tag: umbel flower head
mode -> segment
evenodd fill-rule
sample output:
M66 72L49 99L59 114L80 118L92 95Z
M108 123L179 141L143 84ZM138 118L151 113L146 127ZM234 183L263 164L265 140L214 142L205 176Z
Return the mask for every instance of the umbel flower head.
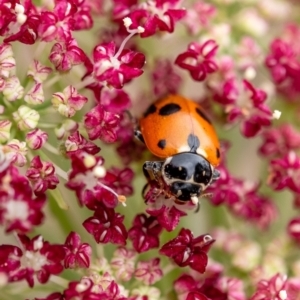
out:
M1 0L0 6L0 299L75 300L300 300L300 122L300 2L293 0L254 0L250 1L194 0L55 0L51 1ZM202 110L192 110L172 102L158 110L154 102L169 95L184 97L200 105ZM177 166L173 165L172 156L183 152L208 162L207 170L184 160ZM151 115L156 118L145 131L139 120ZM148 139L162 152L161 157L154 157ZM205 178L212 172L214 177L204 185L197 180ZM180 200L187 189L191 199ZM165 168L167 164L173 168L169 175ZM216 138L212 138L212 126L216 132ZM216 156L217 164L211 161L211 156ZM189 123L199 125L200 131ZM205 147L210 140L213 146Z

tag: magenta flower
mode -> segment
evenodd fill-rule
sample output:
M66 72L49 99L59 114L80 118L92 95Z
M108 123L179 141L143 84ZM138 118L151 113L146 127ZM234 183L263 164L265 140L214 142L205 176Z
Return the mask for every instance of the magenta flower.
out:
M291 220L288 225L288 233L296 242L300 243L300 229L299 231L300 225L300 218L298 217L296 217Z
M211 246L214 240L210 235L202 235L196 238L194 238L190 230L186 229L181 229L177 237L164 245L160 248L160 253L169 257L173 259L176 264L181 267L189 266L193 269L201 273L204 273L206 268L208 259L207 257L207 253Z
M149 186L150 187L145 195L145 202L148 206L146 212L152 216L156 218L160 225L168 231L174 230L179 223L181 217L185 216L187 210L196 209L196 206L190 201L184 204L182 203L176 203L175 199L171 197L165 196L164 192L168 193L168 186L163 191L156 181L152 181Z
M42 11L40 17L40 21L38 29L39 35L43 41L48 41L46 42L54 41L58 41L60 42L69 40L72 36L71 30L74 30L75 22L76 21L72 18L77 11L77 7L73 1L69 0L65 0L63 1L56 1L55 6L53 12L47 11Z
M224 107L227 117L229 123L241 123L241 132L246 137L255 137L262 129L262 128L270 126L273 118L272 110L266 105L267 95L265 91L255 88L251 83L244 79L241 83L232 78L225 81L222 90L214 90L214 100L224 105Z
M45 132L39 129L34 129L34 130L27 133L26 136L26 142L28 146L29 147L34 150L41 149L48 139L48 134Z
M125 245L127 237L127 232L125 227L123 223L124 217L118 213L115 212L114 209L105 207L104 205L99 204L97 208L94 213L93 217L91 217L84 221L83 225L88 232L93 235L96 242L99 243L111 243L121 245Z
M69 155L78 154L82 151L93 155L97 154L100 150L100 148L92 142L86 139L77 131L76 131L67 138L65 142L66 153Z
M45 203L46 199L44 195L39 195L35 198L32 197L32 190L26 177L20 175L16 167L10 166L4 172L0 173L0 224L4 225L7 233L13 231L24 233L29 232L35 226L40 225L43 220L44 216L43 212L41 211ZM8 177L10 181L7 181Z
M262 280L257 284L257 288L255 293L254 294L250 299L251 300L276 300L287 299L291 299L287 293L286 289L287 287L287 280L285 276L279 274L275 274L271 279L267 280Z
M265 130L262 134L263 142L259 150L260 153L264 156L270 157L271 156L284 156L288 152L292 150L296 150L300 149L300 134L292 125L288 124L284 124L277 128L272 128Z
M38 36L38 27L40 23L40 17L37 12L37 8L32 4L30 0L25 0L22 4L17 1L11 1L2 1L0 5L1 14L0 21L1 27L0 32L0 36L4 36L4 42L6 43L14 41L18 41L25 44L34 44Z
M55 189L58 183L59 183L59 179L55 173L55 169L52 163L48 162L42 162L39 156L35 156L32 160L30 166L27 171L25 176L29 179L32 184L33 190L36 195L43 194L49 189Z
M289 44L279 39L275 39L270 46L271 52L266 59L266 65L270 68L273 79L276 83L280 83L284 81L289 75L294 73L293 66L296 67L297 65L296 56L293 50Z
M129 239L132 241L134 249L139 253L147 251L150 249L159 247L159 236L162 231L162 227L160 225L154 217L148 217L144 214L139 214L134 219L132 227L129 229L128 234Z
M102 91L101 95L100 104L104 106L105 110L109 111L116 114L120 114L125 110L129 109L131 106L131 101L129 95L123 90L119 90L115 89L111 90L110 89L106 89Z
M152 1L147 1L131 8L131 12L128 15L132 21L132 26L129 28L136 28L141 25L144 29L144 32L140 33L141 37L148 37L155 34L158 31L165 31L171 33L174 31L175 23L184 17L186 12L184 8L177 8L181 1L177 0L156 0ZM123 7L126 9L126 6Z
M182 83L182 79L180 75L176 72L170 60L166 59L160 59L155 62L155 66L152 75L153 89L154 93L157 97L161 97L167 94L176 94L180 89Z
M108 111L104 110L103 106L98 105L85 115L84 124L90 139L94 140L98 138L108 143L112 143L116 141L117 137L117 131L119 126L119 122L120 118L119 115L112 113Z
M101 281L95 283L89 278L84 277L78 282L74 281L70 282L68 287L63 293L64 299L87 299L91 300L104 299L111 299L126 300L127 298L121 294L121 290L117 283L113 280L109 278L105 279L101 282ZM105 273L103 277L107 276Z
M151 285L158 281L162 278L163 274L162 270L159 265L160 263L160 259L158 258L154 258L148 261L139 261L136 268L134 275L137 280L141 281L146 285Z
M295 152L291 151L286 153L284 157L272 160L270 164L270 168L268 182L271 187L276 190L281 190L285 188L289 188L292 191L296 193L300 193L300 183L299 179L300 173L299 174L300 162L300 158Z
M133 140L133 136L130 140L126 141L122 141L116 149L124 165L129 165L131 162L136 161L140 161L142 158L143 154L146 149L146 146L142 143L137 142Z
M71 155L72 169L69 175L69 180L66 184L67 187L75 191L77 195L80 205L86 205L89 209L96 210L98 203L103 203L106 207L115 208L119 202L125 202L127 198L123 195L118 195L113 189L103 183L104 178L106 174L106 170L103 166L104 161L102 157L94 156L83 151L82 151L75 154Z
M57 92L52 95L52 97L51 101L54 108L55 109L62 115L68 118L73 117L77 111L81 110L85 104L89 100L84 96L78 93L78 91L72 86L68 86L62 91L64 92Z
M261 228L266 228L276 219L278 212L273 202L268 198L258 194L259 184L254 182L246 181L233 177L225 167L219 167L218 169L221 175L217 183L212 184L207 191L212 193L212 197L209 198L214 205L226 204L235 215L253 223Z
M35 279L42 284L47 282L51 274L55 275L61 273L63 270L62 262L65 254L62 245L52 245L43 240L42 236L37 236L31 239L24 235L19 235L19 239L23 246L22 250L17 247L9 245L0 245L0 269L8 276L8 280L11 282L26 280L29 286L33 288Z
M132 79L141 75L144 72L140 69L145 65L145 58L144 54L125 49L120 48L117 52L116 46L114 42L100 44L94 48L93 55L94 63L93 70L89 70L88 73L93 73L94 78L98 81L105 85L111 86L118 89L123 87L124 84L128 82Z
M126 196L129 196L133 194L133 190L132 183L134 176L134 175L133 171L129 168L120 169L115 167L113 167L108 170L107 171L103 181L106 185L110 187L118 194Z
M216 7L211 4L201 0L202 1L197 1L191 8L187 9L186 15L185 16L183 20L187 27L189 31L193 34L197 34L202 30L210 25L211 21L215 15L216 13Z
M70 38L70 39L54 44L51 50L49 57L49 59L54 66L57 71L64 72L71 70L72 66L78 65L84 63L87 58L86 54L85 54L81 48L79 48L77 43L75 39Z
M65 252L64 267L73 269L78 267L79 268L87 268L90 266L90 262L92 251L92 250L91 246L87 243L81 243L81 240L80 235L74 232L71 232L68 236L65 242L64 248Z
M114 275L118 280L127 281L131 280L132 277L134 273L135 267L135 262L137 258L137 253L133 250L128 249L124 247L119 247L114 253L113 257L110 263L111 266L114 271Z
M207 75L215 72L219 69L214 57L218 48L217 43L213 40L209 40L201 44L194 42L189 45L187 51L181 54L176 58L175 63L180 67L189 71L193 79L197 81L202 81L206 79Z

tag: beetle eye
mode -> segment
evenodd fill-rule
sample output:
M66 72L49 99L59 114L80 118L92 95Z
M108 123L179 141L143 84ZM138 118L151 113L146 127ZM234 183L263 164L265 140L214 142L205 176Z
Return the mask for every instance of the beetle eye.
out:
M212 176L211 167L210 169L209 165L201 164L197 164L195 168L194 181L198 183L202 183L206 185L209 184L210 181Z
M175 166L170 163L165 166L165 173L168 178L174 178L183 180L187 180L188 178L188 173L185 167L180 166L180 167Z

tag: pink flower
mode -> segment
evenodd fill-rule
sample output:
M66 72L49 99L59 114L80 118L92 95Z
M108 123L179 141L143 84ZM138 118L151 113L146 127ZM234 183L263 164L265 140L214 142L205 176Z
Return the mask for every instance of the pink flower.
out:
M124 217L118 213L115 212L114 209L105 207L104 205L99 204L97 209L95 211L93 216L84 221L83 225L88 232L94 236L94 238L97 243L111 243L121 245L125 245L127 237L127 232L125 227L123 223Z
M76 111L78 111L82 109L84 105L88 101L87 97L84 96L78 93L78 92L72 85L68 86L61 92L54 93L51 100L53 107L62 115L68 118L72 117L75 115Z
M196 207L191 201L185 204L180 203L176 203L172 197L165 197L164 192L168 190L167 186L163 191L156 181L152 181L148 187L150 187L147 192L144 196L145 202L148 206L146 212L152 216L156 218L160 225L168 231L173 231L179 223L181 217L186 216L186 210L195 209Z
M155 65L152 74L152 81L154 93L156 97L161 97L168 94L175 94L179 91L182 84L182 79L180 75L174 70L174 67L170 60L166 59L158 59L155 63Z
M170 33L174 32L175 23L184 17L185 13L185 9L181 8L178 8L179 0L156 0L152 1L147 1L131 8L131 11L128 16L132 20L132 24L130 28L138 28L136 27L141 26L146 30L139 35L142 37L148 37L155 34L158 31L166 31Z
M49 189L55 189L57 185L59 182L59 180L55 173L55 169L52 163L48 162L42 162L39 156L35 156L32 160L29 168L26 173L26 176L30 181L32 183L33 189L36 195L43 194Z
M4 225L6 232L10 232L14 230L23 233L30 231L35 226L40 225L44 217L44 215L41 210L45 203L46 199L44 195L40 195L35 198L32 197L32 191L29 183L26 177L20 175L15 167L9 166L4 172L0 173L0 224Z
M145 65L145 58L144 54L126 49L121 48L117 53L116 46L114 42L110 42L101 44L95 47L93 54L94 63L93 70L89 70L88 74L93 72L94 78L98 81L106 85L108 85L118 89L123 87L124 84L128 82L132 79L141 75L144 72L140 69Z
M13 54L12 48L10 44L3 43L1 44L0 45L0 76L5 78L9 77L14 74L16 68L16 64Z
M292 191L296 193L300 193L300 184L299 180L300 172L299 173L300 165L300 157L295 154L297 153L291 151L286 153L284 157L272 160L270 164L270 171L268 182L271 187L276 190L281 190L285 188L289 188Z
M134 172L129 168L120 169L115 167L113 167L108 170L107 171L103 181L106 185L110 187L118 194L124 195L125 196L129 196L133 194L133 192L132 181L134 176Z
M282 35L283 38L277 38L273 40L270 46L270 52L265 61L266 65L269 69L272 77L274 81L277 86L277 89L285 95L289 101L296 99L300 92L299 86L300 78L300 68L299 55L300 53L296 46L294 46L295 40L298 40L300 35L296 33L291 34L291 27L288 27Z
M42 284L47 282L51 274L55 275L61 273L63 270L62 262L64 258L64 251L61 245L52 245L43 240L42 236L37 236L31 239L24 235L18 235L19 239L23 246L24 251L17 247L9 245L0 245L0 270L6 274L7 274L10 282L26 280L30 287L34 287L34 277Z
M214 100L224 105L224 108L227 115L228 122L233 123L241 122L241 132L246 137L255 137L263 128L271 125L271 121L273 118L272 112L269 107L265 103L268 95L263 90L257 89L249 82L245 80L240 83L232 78L225 81L222 90L214 90Z
M55 6L53 12L47 11L42 11L40 17L40 21L38 29L39 35L43 41L49 42L54 40L59 42L66 41L70 39L72 35L71 31L74 30L75 22L73 18L74 14L77 12L77 8L74 2L70 0L66 0L62 1L56 1Z
M74 232L71 232L68 236L65 242L64 248L65 252L64 267L73 269L78 267L81 268L87 268L90 266L90 262L92 251L92 250L91 246L87 243L81 243L80 235Z
M5 36L4 42L9 43L7 42L18 41L25 44L34 44L38 36L38 26L40 22L40 16L37 12L36 6L32 5L31 0L26 0L19 4L18 1L2 1L0 5L1 14L0 19L0 36Z
M106 89L102 91L101 95L100 104L104 106L105 110L116 114L120 114L131 107L131 101L129 96L126 92L122 90L112 89Z
M288 77L294 74L298 65L295 53L290 45L286 42L280 39L275 39L270 46L271 53L267 56L266 60L266 64L268 68L270 68L273 79L276 83L280 83L284 81Z
M262 280L257 284L256 291L252 297L251 296L250 300L274 300L291 299L287 293L286 289L287 287L287 280L285 276L278 274L277 274L268 280Z
M284 124L277 128L271 128L262 132L263 143L258 151L264 156L284 156L288 151L300 149L300 133L290 124Z
M118 195L115 191L104 184L102 182L106 172L105 168L103 166L104 161L102 157L92 155L82 151L71 156L72 169L69 175L69 180L66 185L69 188L75 191L77 195L80 205L86 205L90 209L95 210L98 203L103 203L106 207L114 208L122 199L121 195Z
M49 67L43 65L37 60L33 60L33 61L29 67L27 74L28 77L33 79L36 83L41 83L45 81L47 79L48 75L52 73L52 69Z
M101 282L101 279L94 283L93 280L87 277L83 277L79 282L74 281L69 283L68 287L63 293L63 299L85 299L92 300L107 299L111 299L126 300L127 298L123 296L118 285L115 281L111 279L109 275L105 274L102 277L103 282Z
M218 66L214 59L218 46L214 40L209 40L201 44L194 42L189 44L187 51L181 54L176 58L175 63L180 67L189 71L193 79L197 81L202 81L206 79L207 75L215 72L218 70Z
M159 265L160 261L160 259L158 258L154 258L148 261L139 261L136 268L134 275L137 280L141 281L146 285L153 285L153 284L161 279L163 275L163 273Z
M77 11L74 15L73 18L74 22L73 27L74 31L85 30L91 29L92 28L94 24L93 19L91 13L92 7L92 1L78 0L77 0L73 2L75 2L77 6Z
M78 65L84 63L86 59L88 59L86 55L82 49L78 47L77 41L71 38L64 41L54 44L51 50L49 57L49 59L53 65L54 65L56 70L62 72L70 71L71 70L73 66Z
M206 268L208 259L207 257L207 253L211 246L214 240L210 235L202 235L196 238L194 238L190 230L186 229L181 229L177 237L164 245L160 248L160 253L169 257L173 259L175 263L181 267L189 266L193 269L201 273L204 273Z
M120 280L124 281L128 281L132 278L134 271L134 267L137 256L135 251L133 250L128 249L124 247L119 247L114 253L113 257L110 262L110 264L112 268L115 272L115 277Z
M258 194L259 185L254 182L245 181L241 179L233 177L225 167L221 166L217 168L220 172L220 177L217 184L215 183L208 188L207 192L212 192L212 197L209 198L214 205L226 204L229 208L236 216L241 217L248 221L252 222L262 228L266 228L277 218L277 210L273 202L269 199Z
M83 277L80 281L71 281L69 284L68 288L64 290L63 295L61 295L61 298L58 298L59 300L64 299L75 299L73 298L96 300L101 296L101 294L91 291L94 286L94 284L92 280L88 278ZM104 296L103 293L102 296Z
M132 241L134 249L139 253L147 251L150 249L159 247L159 236L162 231L162 228L154 217L148 217L144 214L139 214L134 219L132 227L129 229L128 234L129 239Z
M108 111L104 110L103 106L98 105L85 115L84 124L90 139L93 140L99 138L105 142L112 143L116 141L117 137L117 131L119 126L119 122L120 118L119 115L112 113Z
M299 231L300 225L300 218L298 217L296 217L291 220L288 225L288 233L296 242L300 243L300 229Z
M188 9L187 10L186 14L183 20L187 27L189 31L193 34L197 34L202 30L210 25L211 20L212 20L216 13L216 7L209 3L202 1L197 1L193 6Z
M142 143L138 142L136 142L132 139L128 141L122 141L116 149L124 165L128 165L132 162L141 160L144 152L146 150L146 146Z
M66 141L65 140L65 145L66 151L68 155L78 154L82 151L93 155L97 154L100 150L100 149L97 145L90 141L84 138L79 132L80 131L76 131L68 137Z

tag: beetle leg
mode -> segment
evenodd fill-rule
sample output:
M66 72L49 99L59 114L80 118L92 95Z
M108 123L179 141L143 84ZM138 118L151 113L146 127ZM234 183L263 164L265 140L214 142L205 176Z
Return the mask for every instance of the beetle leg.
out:
M134 134L136 138L145 144L145 142L142 134L139 128L138 128L134 130Z
M146 161L143 166L143 170L145 177L149 180L154 180L158 182L161 180L161 170L163 163L164 162L156 161Z

